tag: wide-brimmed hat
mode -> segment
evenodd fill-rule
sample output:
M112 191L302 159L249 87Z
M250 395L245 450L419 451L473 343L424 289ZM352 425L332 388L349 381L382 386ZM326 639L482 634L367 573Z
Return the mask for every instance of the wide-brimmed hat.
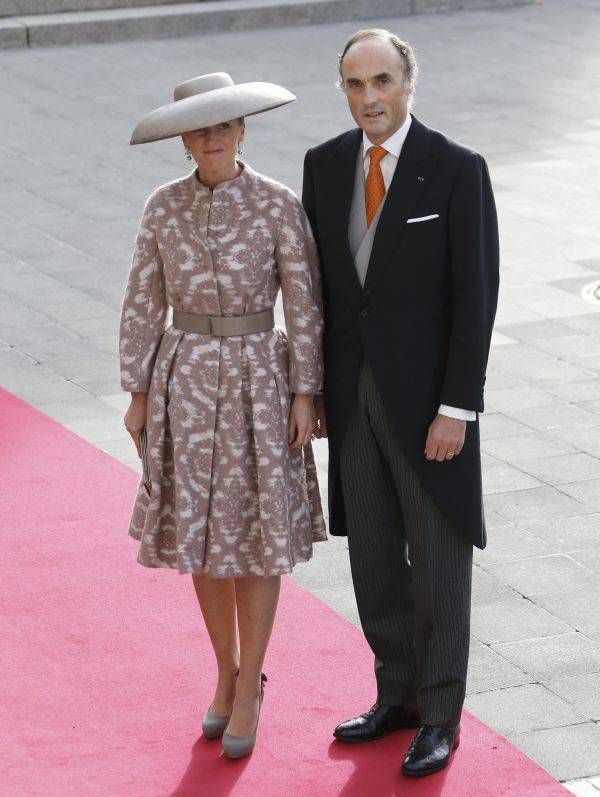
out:
M174 88L174 101L155 109L136 125L129 144L139 144L173 137L189 131L264 112L294 101L296 96L279 85L265 82L252 82L235 84L227 73L219 72L196 77L179 84Z

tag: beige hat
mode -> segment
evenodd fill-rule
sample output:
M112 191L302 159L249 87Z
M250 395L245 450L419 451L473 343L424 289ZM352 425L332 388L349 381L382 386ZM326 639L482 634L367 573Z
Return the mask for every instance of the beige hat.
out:
M296 99L295 95L278 85L264 82L254 82L235 84L227 73L219 72L196 77L177 85L174 90L174 101L155 109L136 125L129 144L139 144L174 137L184 132L267 111L291 102Z

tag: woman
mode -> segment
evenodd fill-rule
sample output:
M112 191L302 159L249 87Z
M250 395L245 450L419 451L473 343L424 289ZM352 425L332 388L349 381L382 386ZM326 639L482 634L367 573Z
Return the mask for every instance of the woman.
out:
M280 592L280 576L312 556L312 542L327 539L310 436L316 426L312 398L322 385L322 312L320 275L315 243L302 206L290 189L260 174L240 160L245 115L266 111L296 99L282 87L263 83L235 84L224 72L195 78L175 87L175 101L156 110L139 123L130 142L136 144L181 135L187 154L198 164L192 173L156 188L145 203L122 307L119 338L122 388L133 395L124 421L138 448L147 441L149 484L140 483L128 533L141 542L137 560L144 566L174 568L191 575L217 661L218 677L214 698L202 722L205 736L222 738L223 751L231 758L245 755L253 750L266 678L262 669ZM287 333L273 325L273 307L281 286ZM172 324L164 328L169 306L173 308Z

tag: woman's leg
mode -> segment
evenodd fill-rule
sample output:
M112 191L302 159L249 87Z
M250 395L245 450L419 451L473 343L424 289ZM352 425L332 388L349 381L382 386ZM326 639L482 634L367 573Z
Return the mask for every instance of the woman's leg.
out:
M211 641L218 665L218 681L211 709L214 714L225 716L231 714L236 688L235 674L239 666L239 657L236 627L236 605L234 580L230 578L217 578L195 572L192 576L197 597Z
M260 678L266 652L273 626L280 590L281 576L266 577L251 577L235 578L235 588L240 644L240 667L232 716L227 729L227 733L236 736L245 736L253 733L258 718L260 689Z

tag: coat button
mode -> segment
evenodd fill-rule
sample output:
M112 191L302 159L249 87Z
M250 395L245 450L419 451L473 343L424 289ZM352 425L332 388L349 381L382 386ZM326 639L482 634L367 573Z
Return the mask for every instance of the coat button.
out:
M364 309L361 309L360 314L362 318L366 318L368 315L368 311L366 308L362 308Z

